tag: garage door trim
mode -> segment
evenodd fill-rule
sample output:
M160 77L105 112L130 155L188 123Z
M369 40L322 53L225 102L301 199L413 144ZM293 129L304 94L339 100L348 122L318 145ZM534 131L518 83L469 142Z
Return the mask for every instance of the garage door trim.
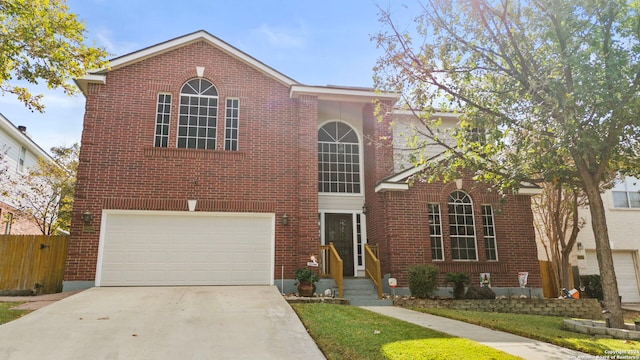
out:
M101 286L102 278L102 266L104 258L105 237L107 233L108 219L109 215L134 215L157 216L179 216L202 217L232 217L261 218L270 220L270 249L269 260L271 265L270 268L269 285L273 285L274 279L275 249L275 213L258 213L236 212L195 212L173 211L137 210L102 210L97 261L96 267L95 286Z

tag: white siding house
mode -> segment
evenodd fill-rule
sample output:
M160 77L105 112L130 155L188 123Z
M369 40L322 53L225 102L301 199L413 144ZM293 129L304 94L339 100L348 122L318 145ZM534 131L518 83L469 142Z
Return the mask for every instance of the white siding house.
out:
M606 213L607 223L620 296L625 303L640 303L640 264L639 260L640 240L640 180L632 177L627 177L619 182L611 189L605 191L602 195ZM588 209L580 209L580 215L586 222L585 228L580 231L573 255L572 264L577 264L581 275L592 274L599 274L594 236L590 226L591 222L590 214Z
M7 179L21 173L26 173L30 167L37 166L39 158L54 162L53 158L44 150L37 145L29 136L25 128L16 126L0 113L0 155L0 170L5 169L1 174L0 187L12 186L7 183ZM11 199L3 194L7 189L0 189L0 224L0 234L39 234L41 233L36 224L27 217L21 215L15 210L15 205Z

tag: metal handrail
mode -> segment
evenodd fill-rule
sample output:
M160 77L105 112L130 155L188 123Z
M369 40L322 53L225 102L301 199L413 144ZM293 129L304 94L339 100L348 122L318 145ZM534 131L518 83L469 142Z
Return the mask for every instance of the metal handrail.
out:
M332 242L328 245L320 245L320 251L319 268L321 277L329 277L333 278L338 288L338 294L341 299L343 296L343 262Z
M377 256L378 250L377 245L370 246L369 244L364 244L365 254L365 270L366 276L372 280L377 289L379 299L382 299L382 279L380 265L380 261Z

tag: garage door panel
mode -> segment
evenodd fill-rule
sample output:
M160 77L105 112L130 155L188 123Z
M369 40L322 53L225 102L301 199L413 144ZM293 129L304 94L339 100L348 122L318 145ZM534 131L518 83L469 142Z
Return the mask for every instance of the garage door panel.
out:
M638 287L638 279L637 281L638 272L635 266L632 253L628 251L615 251L612 252L619 294L622 298L622 302L640 302L640 291ZM599 274L599 269L596 252L594 251L586 251L587 265L587 274Z
M101 239L101 255L100 286L141 285L263 285L272 283L273 255L273 223L274 219L272 215L223 214L181 213L164 214L159 212L137 213L130 214L120 213L107 213L104 230Z

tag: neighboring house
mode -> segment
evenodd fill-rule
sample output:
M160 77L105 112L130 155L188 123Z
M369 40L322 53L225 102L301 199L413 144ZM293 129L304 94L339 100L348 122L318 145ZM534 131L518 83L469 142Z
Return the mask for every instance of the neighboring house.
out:
M458 183L408 186L408 179L416 170L394 169L392 118L398 114L390 111L380 123L374 114L374 99L391 111L398 96L362 88L303 85L202 30L111 60L109 70L93 72L76 81L87 99L64 289L95 286L194 285L243 285L292 283L294 271L319 254L320 244L333 244L343 260L344 276L365 276L365 244L377 244L383 275L397 278L400 288L406 288L407 266L434 262L444 271L466 271L472 278L490 272L493 288L518 288L518 272L529 271L529 286L539 289L540 281L529 195L508 195L508 201L499 208L497 195L467 178ZM373 143L370 139L386 139L388 147Z
M640 192L640 180L632 177L627 177L617 183L613 188L607 190L602 194L614 264L619 290L619 294L622 298L622 302L640 303L640 261L639 257L640 245ZM591 220L589 209L581 208L579 214L586 222L585 228L581 230L578 236L577 243L572 253L571 263L578 266L580 275L599 274L599 270L594 236L590 226Z
M48 161L55 162L48 153L38 146L28 135L26 127L16 126L0 113L0 151L2 155L0 159L0 199L0 234L23 235L42 234L41 230L31 217L17 210L16 200L6 193L15 185L9 184L9 179L17 179L19 175L28 173L30 168L38 166L38 159L42 158Z

